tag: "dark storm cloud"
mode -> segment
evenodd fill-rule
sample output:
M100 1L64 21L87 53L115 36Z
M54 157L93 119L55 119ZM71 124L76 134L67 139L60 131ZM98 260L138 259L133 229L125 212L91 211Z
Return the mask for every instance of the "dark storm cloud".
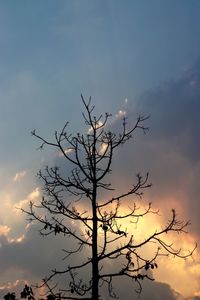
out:
M200 206L199 201L200 189L199 184L200 162L200 140L199 138L200 126L200 61L182 73L180 77L167 82L161 86L142 95L132 110L128 112L128 122L130 125L138 114L150 114L150 119L144 124L150 127L150 131L145 136L137 133L135 141L128 142L115 161L115 169L120 171L119 175L121 182L126 185L131 184L134 179L134 175L138 172L150 171L150 179L153 183L153 187L147 193L148 197L155 203L162 202L174 198L183 207L186 216L192 220L193 227L198 235L200 228L199 216Z
M40 238L35 225L34 225L33 230L28 232L25 239L20 242L15 241L11 242L8 238L4 236L1 238L4 242L0 250L0 254L1 264L0 268L1 272L5 272L8 269L16 268L20 270L22 269L27 270L31 270L32 274L42 276L44 275L44 271L47 267L51 260L49 260L53 255L53 249L49 244L47 238L46 241Z
M18 240L12 240L4 235L0 236L0 241L1 245L0 252L0 259L1 263L0 268L0 273L5 272L10 269L23 270L30 276L27 278L33 277L41 279L48 275L50 271L56 267L63 268L64 264L63 260L62 260L65 255L62 251L62 249L66 249L66 247L70 247L67 249L73 249L74 245L74 241L67 237L63 238L63 237L54 235L46 237L41 237L38 231L42 227L39 225L32 225L28 230L25 235L24 239L19 242Z
M38 232L40 226L36 225L32 225L25 234L25 237L22 241L12 240L6 235L0 235L0 259L1 263L0 268L0 299L8 292L15 291L18 295L21 290L25 281L28 280L29 283L33 284L37 283L40 284L42 279L43 278L50 275L52 270L64 270L70 264L74 265L78 263L87 256L84 252L78 257L72 257L67 261L63 260L65 254L61 249L76 249L76 244L69 237L65 237L52 235L45 238L40 236ZM66 281L70 282L66 275L65 277L59 277L59 283L64 285L66 288ZM83 278L87 279L87 270ZM20 281L15 285L16 280ZM58 278L54 281L58 280Z
M151 134L152 138L169 140L169 143L179 148L182 154L184 154L189 159L193 161L199 160L200 144L199 134L200 126L200 120L199 116L200 106L200 60L196 64L196 65L185 71L180 78L172 80L157 89L144 94L138 102L138 108L145 111L151 115ZM184 133L188 137L187 141L182 140Z
M142 282L142 291L138 299L138 293L135 293L137 286L134 281L128 280L126 279L128 278L122 278L120 279L115 281L113 285L117 288L115 290L120 299L133 300L141 299L142 300L173 300L183 300L179 294L172 290L170 286L167 284L159 282L153 282L148 280L144 280L144 282Z
M147 143L150 141L151 147L147 146L150 162L149 167L155 175L156 181L156 187L159 191L159 185L167 187L164 189L165 195L173 196L180 192L179 199L184 205L188 215L191 219L198 235L200 227L199 216L200 206L199 198L200 192L199 183L200 161L200 139L199 139L200 125L200 60L195 65L183 73L181 77L165 84L156 90L150 92L142 97L138 103L140 109L151 114L151 122L150 120L151 131ZM153 148L154 154L150 152Z

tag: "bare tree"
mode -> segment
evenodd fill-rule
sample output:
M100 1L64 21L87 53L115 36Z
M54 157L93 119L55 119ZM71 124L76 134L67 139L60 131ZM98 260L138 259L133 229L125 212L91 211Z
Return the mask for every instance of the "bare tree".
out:
M136 131L141 129L144 133L149 129L143 125L148 117L139 116L133 126L129 128L124 116L120 133L115 133L109 129L109 119L111 115L107 113L98 117L94 116L94 108L91 104L91 98L87 103L81 95L84 108L83 118L88 130L83 134L78 133L74 136L68 133L68 123L65 124L61 132L55 132L55 141L49 141L37 134L35 130L31 134L41 141L41 149L45 146L50 146L59 150L67 164L67 172L61 171L59 167L48 167L43 171L39 171L39 178L43 181L44 193L39 205L31 202L29 211L25 211L30 217L30 221L35 220L42 224L40 235L61 234L77 242L75 249L65 249L66 258L69 262L69 266L61 270L56 269L47 277L43 279L43 283L55 298L70 299L101 299L101 286L106 285L110 297L117 297L113 288L113 279L119 277L128 277L135 282L137 292L141 292L141 280L146 279L153 280L149 269L157 268L156 258L160 255L171 255L182 258L190 257L195 249L187 253L167 242L164 234L170 232L185 233L189 222L183 222L177 219L176 212L172 210L171 219L160 229L156 230L146 238L139 241L135 240L132 232L123 227L125 220L137 224L141 218L149 214L157 214L157 211L152 210L150 203L144 210L139 209L134 196L141 198L143 191L151 186L148 180L148 173L144 176L137 174L136 181L126 193L118 194L113 188L106 176L110 174L114 155L116 149L134 137ZM52 287L52 280L59 276L69 276L68 286L59 288L57 284ZM152 242L156 250L148 257L140 250ZM70 265L70 259L74 255L82 255L83 249L87 251L87 255L83 255L80 263ZM90 279L86 281L78 275L85 268L91 272ZM123 209L123 205L130 196L129 206ZM108 196L101 197L102 191L106 191ZM110 262L113 267L107 268ZM70 176L68 172L70 167Z

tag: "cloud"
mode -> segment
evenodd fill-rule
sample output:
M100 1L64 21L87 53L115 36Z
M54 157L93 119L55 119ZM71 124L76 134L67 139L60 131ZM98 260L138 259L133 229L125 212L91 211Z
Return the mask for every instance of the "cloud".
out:
M20 171L22 172L17 172L13 178L13 181L16 182L21 180L27 173L26 171Z
M111 126L118 128L122 116L126 113L130 124L139 113L151 115L151 119L147 122L150 127L150 133L145 136L137 133L134 140L127 143L114 157L113 176L115 186L125 189L130 187L135 174L139 171L143 172L150 171L150 177L154 184L153 188L146 192L144 201L152 201L154 206L160 208L161 220L166 220L169 216L166 212L174 208L178 209L179 216L185 219L192 218L192 235L188 235L187 238L175 237L175 242L181 241L184 247L190 247L195 239L199 240L200 223L199 218L200 205L198 200L200 192L198 179L200 170L200 144L199 139L200 121L199 117L200 105L200 62L177 78L159 87L144 94L134 106L132 111L125 100L126 107L122 107ZM41 239L36 231L36 226L28 226L24 235L19 235L20 242L16 238L12 243L7 239L8 228L2 226L2 245L0 249L1 271L9 270L16 274L14 270L21 274L21 280L25 278L35 279L41 278L52 268L61 264L60 260L61 254L59 250L72 244L68 240L62 239L58 242L56 238ZM181 296L173 291L177 290L192 299L198 300L198 296L191 298L191 295L195 295L199 290L200 275L198 270L200 261L198 253L195 262L179 262L166 258L159 266L156 277L156 283L145 283L141 299L150 299L182 300ZM116 284L121 287L119 293L121 299L136 299L134 292L124 280ZM36 188L21 200L17 202L16 206L23 207L40 196L40 190ZM63 157L53 157L52 165L63 165ZM69 168L64 167L69 173ZM162 283L157 281L163 281L168 283Z
M163 221L168 218L170 209L175 208L178 212L179 219L190 219L192 223L190 230L189 236L175 238L175 244L181 242L182 246L190 248L195 241L200 241L200 223L199 218L200 204L199 200L200 190L199 182L200 166L200 141L199 137L200 127L200 120L199 116L200 106L200 60L196 64L185 71L179 77L168 82L159 87L144 93L134 105L134 109L127 109L127 115L129 124L133 121L138 114L150 114L151 118L146 123L150 128L150 132L145 136L137 132L134 140L127 143L121 152L117 154L114 165L113 170L117 177L116 181L125 188L129 187L134 179L134 175L141 170L141 173L150 172L150 179L153 183L153 187L145 193L144 201L152 201L154 207L159 208ZM161 270L156 280L163 280L168 283L174 288L188 296L193 294L199 290L199 285L200 275L197 271L200 259L198 250L195 255L195 262L176 262L168 264L169 260L166 258L166 266L163 260ZM183 286L183 282L188 283Z
M15 291L18 295L25 282L34 283L39 282L44 276L49 274L51 269L63 269L65 264L62 259L61 248L73 247L73 241L66 238L52 236L52 237L43 238L38 235L39 226L33 225L27 230L23 239L19 243L17 240L13 241L10 241L4 236L6 240L0 249L0 258L1 262L0 269L0 279L1 283L0 290L0 296L5 295L8 291L10 292ZM142 282L143 288L140 298L142 300L150 299L148 300L184 300L180 296L171 289L169 285L162 283L145 280ZM116 288L116 292L119 296L119 299L136 300L139 296L134 292L137 286L133 281L121 278L113 282ZM70 264L77 263L77 258L70 258ZM85 274L89 271L87 270L83 272L83 278L87 278L88 274ZM80 258L83 257L87 257L83 251ZM104 290L105 298L108 293ZM59 281L63 281L59 276ZM66 285L66 280L64 282Z
M150 131L145 137L141 134L137 133L133 142L129 141L119 155L115 163L116 170L120 170L121 177L130 182L129 178L133 178L134 174L138 171L149 171L154 186L151 190L151 194L155 197L157 202L162 202L174 198L182 198L181 206L184 206L184 212L191 216L194 223L199 227L199 219L197 215L199 205L197 199L199 192L198 176L200 169L200 141L199 137L200 125L199 113L200 107L200 62L186 71L178 78L170 81L155 89L144 93L134 105L134 109L130 110L130 106L127 111L128 123L131 124L139 113L144 114L150 114L151 118L144 124L150 127ZM195 81L195 85L190 83Z
M40 191L39 187L36 187L34 190L29 193L25 199L21 200L18 202L16 204L14 208L14 209L17 214L21 213L20 209L24 209L30 202L34 202L33 203L39 200L40 195Z
M10 232L10 228L6 225L0 225L0 237L2 235L6 235Z
M136 110L151 114L150 127L150 133L146 140L143 139L141 146L145 148L140 151L141 158L147 165L155 180L156 188L154 189L158 199L162 193L165 197L174 197L179 199L178 202L184 207L184 211L191 219L195 227L197 234L200 229L200 225L198 213L200 206L198 199L199 193L198 175L200 171L200 141L199 137L200 127L200 119L199 117L200 103L199 99L200 95L200 61L186 71L178 78L168 82L162 86L143 95L137 103Z
M51 274L51 270L57 269L58 270L62 270L65 268L66 262L62 260L65 254L61 249L71 249L75 248L74 240L60 235L55 236L53 235L45 238L40 236L39 233L40 225L33 224L32 226L28 227L22 239L11 240L6 236L1 236L4 237L3 243L0 235L0 242L2 246L0 248L0 259L1 263L0 268L0 280L1 284L0 291L0 297L4 295L9 288L10 292L12 288L18 294L25 281L27 281L32 284L41 283L42 278ZM71 257L70 261L67 261L67 264L76 264L83 258L87 257L83 250L79 257ZM64 282L66 288L66 276L65 280L59 277L59 283ZM19 281L19 285L15 288L14 283ZM87 270L84 274L84 278L87 277Z
M122 118L126 116L126 111L124 110L119 110L116 115L116 118Z
M179 219L191 220L192 226L188 228L189 235L170 236L171 241L176 245L188 249L192 249L196 241L200 242L200 223L199 218L200 204L199 200L200 190L199 182L200 166L200 141L199 137L200 127L200 120L199 116L200 106L200 61L186 70L178 77L165 83L158 87L143 94L133 107L127 104L126 109L123 106L119 112L126 112L128 124L134 123L138 114L147 115L151 115L150 119L146 121L146 125L150 127L150 132L145 136L137 131L134 138L115 153L112 178L114 183L114 187L126 191L134 182L135 175L139 172L144 173L150 171L150 181L153 182L153 187L146 192L142 203L153 202L153 207L160 209L160 222L164 223L168 219L171 208L176 208ZM195 260L182 261L169 258L162 259L155 280L167 282L173 289L178 291L188 297L192 295L198 295L200 278L199 267L200 260L199 251L197 250L194 256ZM120 118L123 113L118 113L115 117L111 125L114 130L118 132L121 125Z
M185 300L182 296L173 290L168 284L154 281L144 280L142 283L142 291L139 297L137 293L134 292L137 287L133 281L122 278L119 279L112 283L116 288L115 290L119 297L119 299L134 300L138 299L144 300L148 299L149 300Z
M12 282L9 281L9 282L2 283L4 284L1 283L0 288L0 293L2 296L8 293L9 292L13 292L17 290L15 289L19 290L23 290L22 289L27 282L26 280L16 280Z

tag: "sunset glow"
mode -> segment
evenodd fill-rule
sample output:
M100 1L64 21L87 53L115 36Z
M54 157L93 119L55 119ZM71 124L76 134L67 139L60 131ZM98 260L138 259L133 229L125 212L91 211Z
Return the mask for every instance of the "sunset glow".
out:
M175 210L178 221L188 222L187 232L163 234L163 240L177 249L181 248L185 255L200 243L200 187L199 183L200 171L200 117L200 0L145 0L141 1L129 0L65 0L48 0L48 5L40 0L28 1L0 1L0 47L1 51L0 88L0 160L0 300L9 292L16 292L18 299L20 289L26 284L35 284L56 268L60 269L74 262L74 258L62 260L67 248L74 249L75 243L66 235L54 234L42 237L38 232L41 228L36 221L30 222L30 216L21 212L30 208L30 202L38 205L42 199L48 197L42 181L37 175L39 171L56 166L67 180L74 166L65 156L76 157L73 144L64 144L62 152L54 143L58 133L66 123L67 137L84 135L88 139L94 130L84 117L82 97L88 101L91 97L92 112L97 116L108 116L107 129L116 134L123 131L124 120L127 125L126 130L134 125L139 116L145 118L145 128L140 128L124 143L116 150L111 165L105 178L105 183L109 185L109 191L100 186L97 193L98 205L128 191L137 183L137 175L148 176L148 180L153 186L142 189L143 195L133 195L126 197L119 208L120 214L128 214L134 207L137 214L145 213L151 203L151 211L142 217L129 218L117 221L114 228L122 238L109 247L114 247L132 237L136 245L167 225ZM200 256L199 245L190 258L182 259L161 255L155 259L158 268L153 266L148 272L154 278L154 282L144 280L141 300L200 300ZM75 196L63 194L64 203L78 212L91 216L91 203L86 189L80 199L74 203ZM116 281L121 299L128 300L137 300L134 282L129 283ZM99 243L98 251L102 250L105 234L114 234L104 221L98 223ZM79 221L71 220L67 224L79 234L91 240L90 232ZM153 241L138 250L147 258L155 253L157 246ZM104 140L99 142L97 152L99 156L106 154L110 144ZM110 214L115 210L115 202L110 204L97 213ZM102 117L96 120L97 133L102 131L104 125ZM35 132L51 141L48 145L36 139ZM88 247L82 251L79 258L87 258L92 254ZM88 162L83 146L80 153L81 161ZM44 208L38 215L45 220ZM109 261L109 268L118 266ZM87 271L83 276L89 276Z

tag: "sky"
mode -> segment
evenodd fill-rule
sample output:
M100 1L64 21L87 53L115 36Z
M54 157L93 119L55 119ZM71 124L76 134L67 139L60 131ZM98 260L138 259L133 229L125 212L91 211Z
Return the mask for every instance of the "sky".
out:
M29 201L42 198L41 185L36 177L37 172L47 164L53 165L57 159L55 151L37 151L39 144L29 133L35 128L42 136L49 138L69 120L72 134L85 129L81 115L83 108L80 97L81 92L87 99L91 95L97 115L107 111L113 114L114 122L120 122L120 113L125 112L131 124L139 114L147 114L151 116L148 121L149 131L147 135L139 134L134 142L123 147L114 164L116 182L120 183L122 189L128 188L138 171L149 171L153 187L145 193L144 201L150 201L160 209L160 222L164 222L169 215L171 208L175 208L181 218L191 220L190 233L182 238L175 237L175 241L189 248L200 241L199 201L200 147L199 137L200 123L200 0L124 0L83 0L13 1L1 0L0 6L0 185L0 296L19 287L26 280L36 283L55 266L60 264L60 250L67 241L60 240L55 243L55 238L42 239L37 232L37 225L29 226L25 216L15 207L24 207ZM193 300L200 300L200 258L198 248L194 255L194 260L180 261L169 259L161 261L161 265L154 275L156 279L154 283L146 282L140 299ZM121 298L132 299L134 294L130 286L124 281L119 292Z

